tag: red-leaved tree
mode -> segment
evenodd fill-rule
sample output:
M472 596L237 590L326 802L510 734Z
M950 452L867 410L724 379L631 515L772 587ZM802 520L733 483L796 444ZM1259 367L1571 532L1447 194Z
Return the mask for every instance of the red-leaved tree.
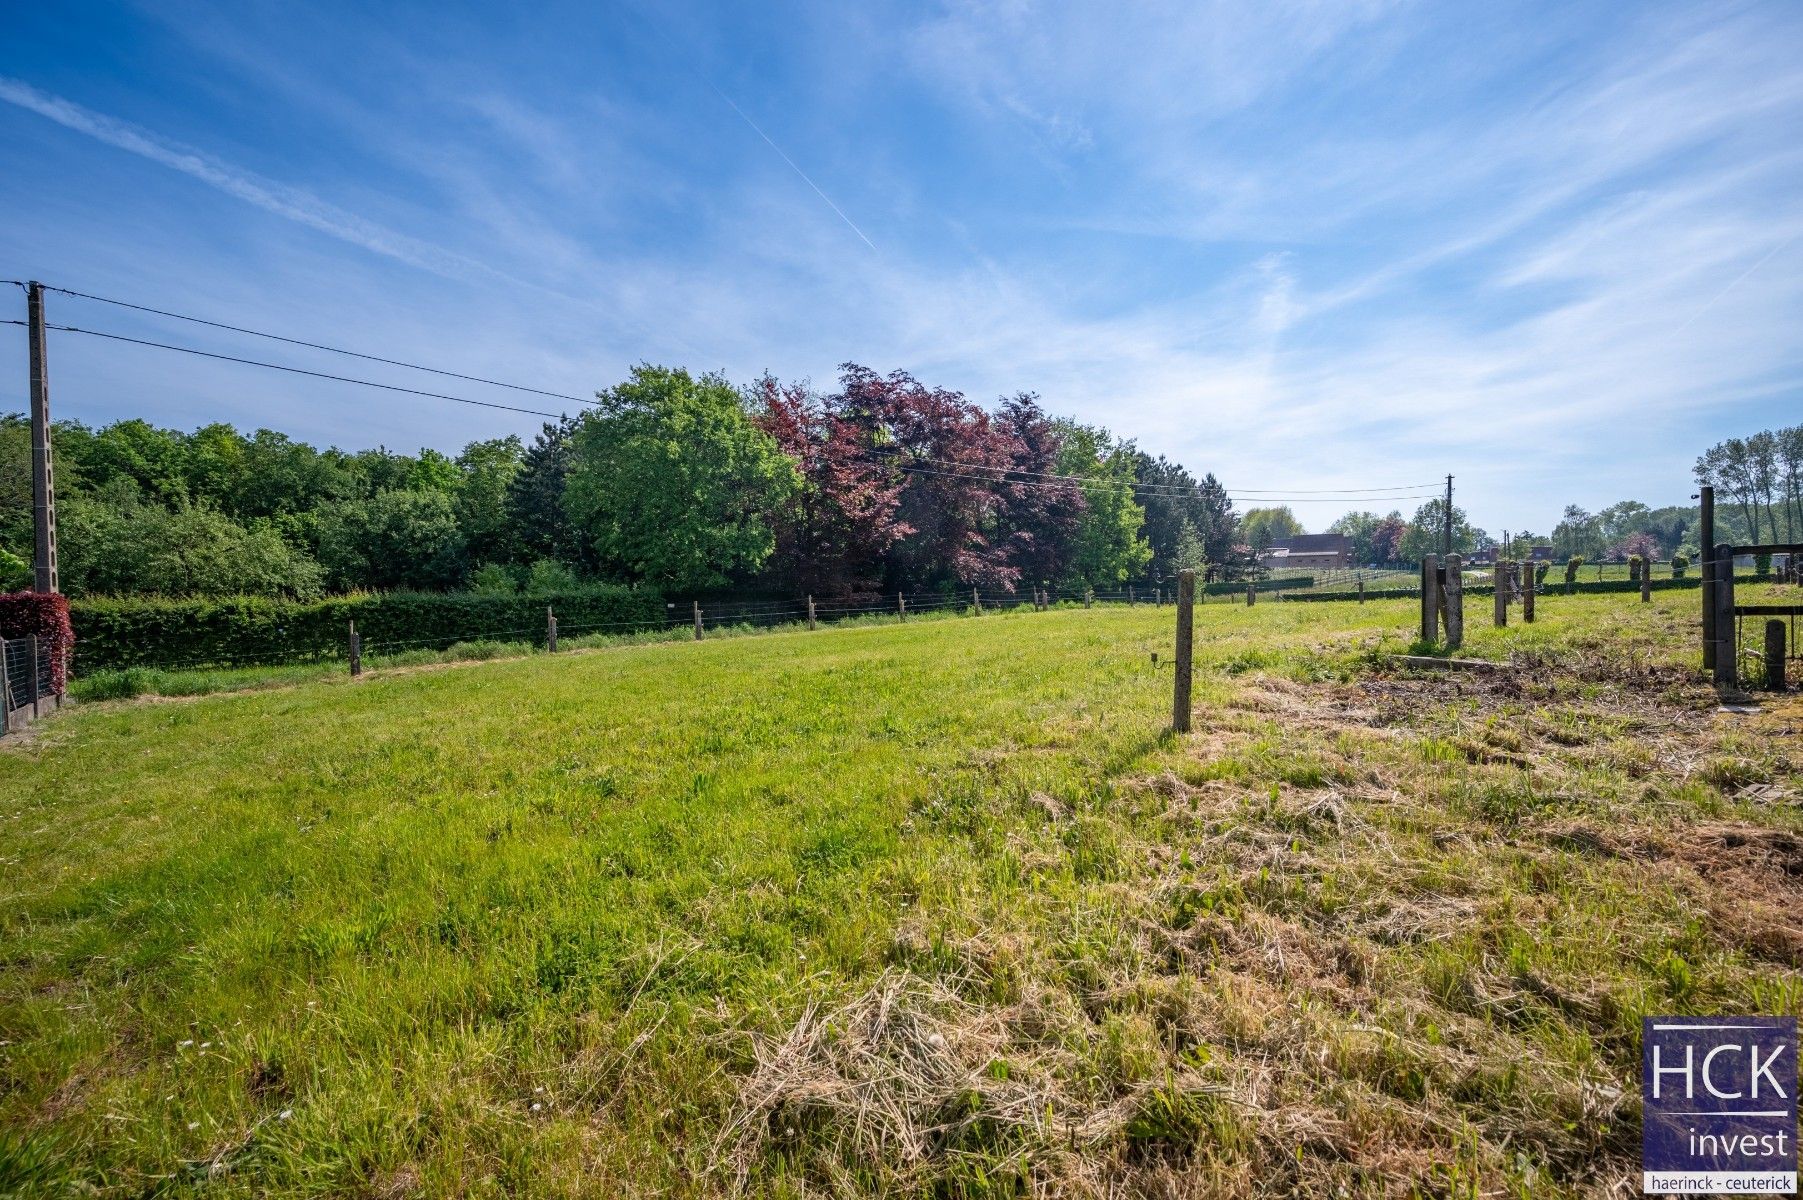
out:
M897 518L911 530L892 547L886 559L889 587L931 587L948 583L1013 590L1023 575L1020 567L1010 562L1007 548L993 545L987 533L996 527L1006 476L1013 459L1008 438L999 436L989 415L955 391L927 387L902 370L883 377L855 363L841 365L841 388L827 403L834 413L869 429L882 440L871 450L907 470Z
M1401 544L1409 529L1409 525L1398 515L1393 513L1381 521L1372 534L1372 548L1375 559L1380 563L1392 563L1399 560Z
M825 401L800 384L784 386L768 374L753 387L754 418L796 464L804 485L771 517L777 545L767 570L795 592L839 598L874 591L882 582L884 552L913 529L896 516L905 480L891 457L873 452L881 434L868 418L841 410L836 397Z
M1055 586L1067 573L1079 525L1088 504L1082 487L1056 478L1063 438L1056 423L1046 416L1034 394L1022 393L1003 401L992 430L1010 460L1005 485L996 488L998 503L990 543L1005 562L1019 571L1025 582Z

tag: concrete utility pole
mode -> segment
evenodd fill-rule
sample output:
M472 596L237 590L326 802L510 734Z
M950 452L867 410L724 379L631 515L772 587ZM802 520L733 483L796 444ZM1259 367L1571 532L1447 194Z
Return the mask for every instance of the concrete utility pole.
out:
M33 280L27 287L28 301L29 381L31 410L33 513L35 538L34 591L53 594L59 590L53 464L52 460L47 368L47 348L43 306L43 285Z
M1453 492L1453 474L1447 474L1446 482L1445 510L1443 516L1443 538L1442 557L1452 554L1453 518L1452 514Z

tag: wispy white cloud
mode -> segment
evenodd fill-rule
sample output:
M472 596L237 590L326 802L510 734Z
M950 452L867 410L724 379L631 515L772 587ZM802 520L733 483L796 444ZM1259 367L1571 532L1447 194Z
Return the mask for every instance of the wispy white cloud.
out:
M247 203L350 244L449 278L499 274L480 262L386 228L326 202L304 190L273 182L232 166L198 150L163 139L146 130L47 93L16 79L0 76L0 99L113 147L177 171Z

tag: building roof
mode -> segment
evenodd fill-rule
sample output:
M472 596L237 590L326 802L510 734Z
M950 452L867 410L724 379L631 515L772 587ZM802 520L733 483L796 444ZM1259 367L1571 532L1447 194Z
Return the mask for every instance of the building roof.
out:
M1289 556L1319 554L1349 553L1350 543L1346 535L1335 533L1305 534L1275 541L1271 544L1270 553L1281 552Z

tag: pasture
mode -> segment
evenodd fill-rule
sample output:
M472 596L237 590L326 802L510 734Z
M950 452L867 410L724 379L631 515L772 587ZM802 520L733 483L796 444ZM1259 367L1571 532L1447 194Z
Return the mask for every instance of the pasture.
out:
M1496 630L1472 607L1464 653L1511 664L1495 672L1408 674L1388 661L1413 639L1412 601L1198 607L1195 732L1169 736L1171 608L1074 607L645 645L318 678L226 695L81 704L0 749L0 1192L30 1195L1163 1195L1588 1195L1637 1175L1639 1018L1672 1011L1803 1013L1803 836L1795 701L1725 717L1696 667L1695 592L1543 597L1537 624Z

